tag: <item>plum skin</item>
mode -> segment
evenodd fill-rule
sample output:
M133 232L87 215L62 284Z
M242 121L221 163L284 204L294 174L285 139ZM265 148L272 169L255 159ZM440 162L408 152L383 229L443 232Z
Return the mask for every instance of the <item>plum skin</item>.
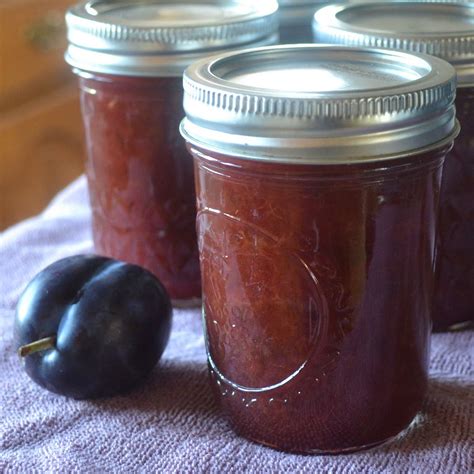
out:
M138 266L95 255L79 255L60 260L45 268L29 283L21 296L17 305L14 328L16 348L47 337L56 336L55 347L29 355L24 358L25 369L30 378L46 389L76 399L86 399L110 396L128 391L140 383L149 375L161 356L168 342L171 329L172 309L169 297L158 279L148 271Z

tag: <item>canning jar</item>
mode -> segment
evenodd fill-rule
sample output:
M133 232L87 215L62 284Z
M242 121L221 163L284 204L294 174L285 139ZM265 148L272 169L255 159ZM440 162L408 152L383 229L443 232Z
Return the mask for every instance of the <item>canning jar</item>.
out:
M69 47L65 58L79 77L79 82L87 151L86 173L91 201L94 244L98 253L141 265L157 275L176 304L188 304L199 300L201 291L195 224L196 215L193 166L179 132L179 123L184 115L182 104L182 73L187 65L214 52L232 50L241 46L273 44L278 38L277 3L271 0L261 2L222 0L179 1L171 3L165 0L125 1L93 0L73 7L67 14Z
M327 0L279 0L280 38L280 44L309 43L313 43L312 24L312 20L315 10L323 5L327 4Z
M301 453L339 453L370 447L392 438L409 425L421 407L427 384L435 231L442 162L457 131L453 102L455 92L454 69L438 58L383 50L301 45L250 49L201 61L186 70L184 80L186 117L180 127L195 161L198 211L198 236L203 287L203 307L210 374L215 393L235 430L241 435L274 448Z
M461 132L445 162L440 202L440 223L437 244L436 280L433 309L433 326L435 331L474 326L474 143L473 139L474 119L474 5L465 3L414 3L395 1L389 2L354 4L337 4L322 8L316 12L313 25L316 40L323 42L359 46L377 45L389 48L432 54L449 61L456 68L458 79L458 89L456 105Z

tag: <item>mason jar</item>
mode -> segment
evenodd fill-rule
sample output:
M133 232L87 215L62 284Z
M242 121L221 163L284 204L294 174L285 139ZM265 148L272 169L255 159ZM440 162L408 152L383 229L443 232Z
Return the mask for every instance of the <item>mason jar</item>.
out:
M353 4L337 4L323 8L315 14L313 26L316 40L323 42L359 46L376 46L432 54L448 61L456 68L458 79L458 89L456 102L457 114L461 127L461 132L445 162L440 202L440 223L437 244L437 265L433 310L433 325L435 331L473 327L474 323L474 106L474 4L462 3L412 3L394 1L388 2Z
M312 29L311 25L313 16L316 9L328 3L327 0L279 0L280 38L280 44L307 43L313 43Z
M305 453L339 453L368 448L393 438L410 424L422 405L427 386L435 236L442 163L458 131L454 106L455 89L454 68L439 58L386 50L308 45L257 48L218 56L193 64L184 75L186 117L180 126L195 163L198 211L197 220L203 288L203 306L209 367L214 390L235 432L257 442L286 451Z
M278 34L277 3L272 0L259 2L230 0L181 0L171 3L164 0L125 1L93 0L73 7L67 13L69 47L65 58L78 76L87 150L86 172L91 202L94 244L98 253L143 266L154 273L162 282L176 304L189 304L199 300L201 292L198 253L195 228L196 215L193 166L179 132L179 123L183 116L181 75L186 66L196 60L220 51L227 51L246 46L271 44L277 41Z

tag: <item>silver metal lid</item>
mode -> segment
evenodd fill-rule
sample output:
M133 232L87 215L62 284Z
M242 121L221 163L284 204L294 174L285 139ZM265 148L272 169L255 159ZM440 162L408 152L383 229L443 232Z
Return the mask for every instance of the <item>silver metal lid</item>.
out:
M314 34L318 41L357 46L392 48L435 55L451 62L457 70L459 86L474 84L474 4L464 3L414 2L392 1L388 2L354 3L348 4L339 3L323 7L315 13L313 23Z
M328 0L279 0L280 10L279 8L280 23L284 26L295 26L303 24L311 24L312 17L316 9L329 3Z
M179 76L187 66L196 60L221 51L229 51L244 47L274 44L278 39L278 4L275 0L188 0L93 0L73 6L66 15L68 30L69 47L66 54L66 61L75 68L88 71L115 74L146 76Z
M450 142L458 132L453 102L455 95L455 70L447 62L431 56L380 49L363 49L339 46L305 45L282 46L252 49L232 54L219 55L193 64L184 73L184 105L186 116L181 125L181 134L191 143L206 149L244 158L275 162L331 164L377 161L420 152Z

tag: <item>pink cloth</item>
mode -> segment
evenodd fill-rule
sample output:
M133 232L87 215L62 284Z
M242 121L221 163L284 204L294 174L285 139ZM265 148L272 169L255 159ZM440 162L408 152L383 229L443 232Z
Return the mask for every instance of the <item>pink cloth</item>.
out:
M363 453L341 456L304 456L284 454L249 442L233 434L213 400L206 375L206 359L199 310L175 310L172 338L160 364L146 384L129 395L94 402L70 400L43 390L28 379L15 352L12 341L12 325L17 298L29 280L46 265L64 256L92 251L90 219L85 182L82 177L61 193L41 215L19 224L0 234L0 472L243 472L401 472L472 473L474 454L472 446L473 424L473 332L433 336L430 387L424 410L405 435L388 445Z

